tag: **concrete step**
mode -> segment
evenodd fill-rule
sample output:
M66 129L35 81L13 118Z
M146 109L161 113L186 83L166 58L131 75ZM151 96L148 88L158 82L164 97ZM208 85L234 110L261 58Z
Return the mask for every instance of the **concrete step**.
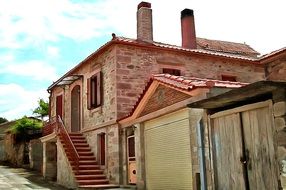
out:
M96 161L96 157L94 156L80 156L80 161Z
M77 175L98 175L103 174L103 170L77 170L79 171L74 171L74 174Z
M90 146L86 143L78 143L76 144L73 145L77 148L84 147L90 148L88 147Z
M98 165L79 165L78 168L80 170L100 170L100 166ZM73 170L77 169L76 168L76 166L72 166Z
M83 143L88 144L86 140L84 139L71 139L73 143L74 144Z
M80 185L79 188L82 189L95 189L102 190L114 188L118 188L120 187L119 185L109 184L105 184L103 185Z
M106 179L101 179L97 180L77 180L78 184L81 185L100 185L107 184L110 182Z
M75 176L77 180L85 180L100 179L106 179L106 176L103 174L99 174L97 175L77 175Z
M87 139L83 136L71 136L69 137L73 140L85 140Z
M98 165L97 161L93 160L80 160L79 162L79 166L86 165ZM73 161L71 161L71 165L74 166L76 163Z
M75 149L79 152L91 152L91 148L89 147L78 147Z

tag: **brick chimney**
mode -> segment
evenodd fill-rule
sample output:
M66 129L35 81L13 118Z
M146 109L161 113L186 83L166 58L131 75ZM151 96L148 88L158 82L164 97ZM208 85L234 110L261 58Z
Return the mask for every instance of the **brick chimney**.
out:
M137 39L140 40L150 42L154 41L153 40L153 35L152 18L152 14L151 3L146 2L142 2L138 5L137 12Z
M185 10L181 11L181 22L182 40L182 47L192 49L196 49L196 39L195 24L193 10L189 9L183 9Z

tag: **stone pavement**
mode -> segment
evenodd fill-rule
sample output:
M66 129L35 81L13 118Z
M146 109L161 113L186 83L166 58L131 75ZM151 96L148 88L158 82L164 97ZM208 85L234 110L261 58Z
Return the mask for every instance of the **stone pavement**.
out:
M21 168L13 168L6 166L0 165L0 190L67 190L67 189L56 184L51 182L46 181L42 176L38 173Z

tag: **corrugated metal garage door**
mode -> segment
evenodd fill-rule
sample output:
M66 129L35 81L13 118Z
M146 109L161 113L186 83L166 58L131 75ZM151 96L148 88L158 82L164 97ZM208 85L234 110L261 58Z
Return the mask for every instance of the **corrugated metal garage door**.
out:
M161 189L192 189L192 165L191 161L190 138L188 110L183 110L175 113L167 115L145 123L145 151L146 173L147 190Z

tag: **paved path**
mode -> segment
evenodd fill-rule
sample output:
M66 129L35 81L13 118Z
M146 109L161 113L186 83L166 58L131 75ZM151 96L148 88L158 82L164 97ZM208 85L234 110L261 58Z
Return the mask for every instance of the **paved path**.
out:
M7 166L4 166L0 165L0 190L67 190L67 189L55 184L55 183L48 182L43 179L40 174L33 172L20 168L11 168Z

